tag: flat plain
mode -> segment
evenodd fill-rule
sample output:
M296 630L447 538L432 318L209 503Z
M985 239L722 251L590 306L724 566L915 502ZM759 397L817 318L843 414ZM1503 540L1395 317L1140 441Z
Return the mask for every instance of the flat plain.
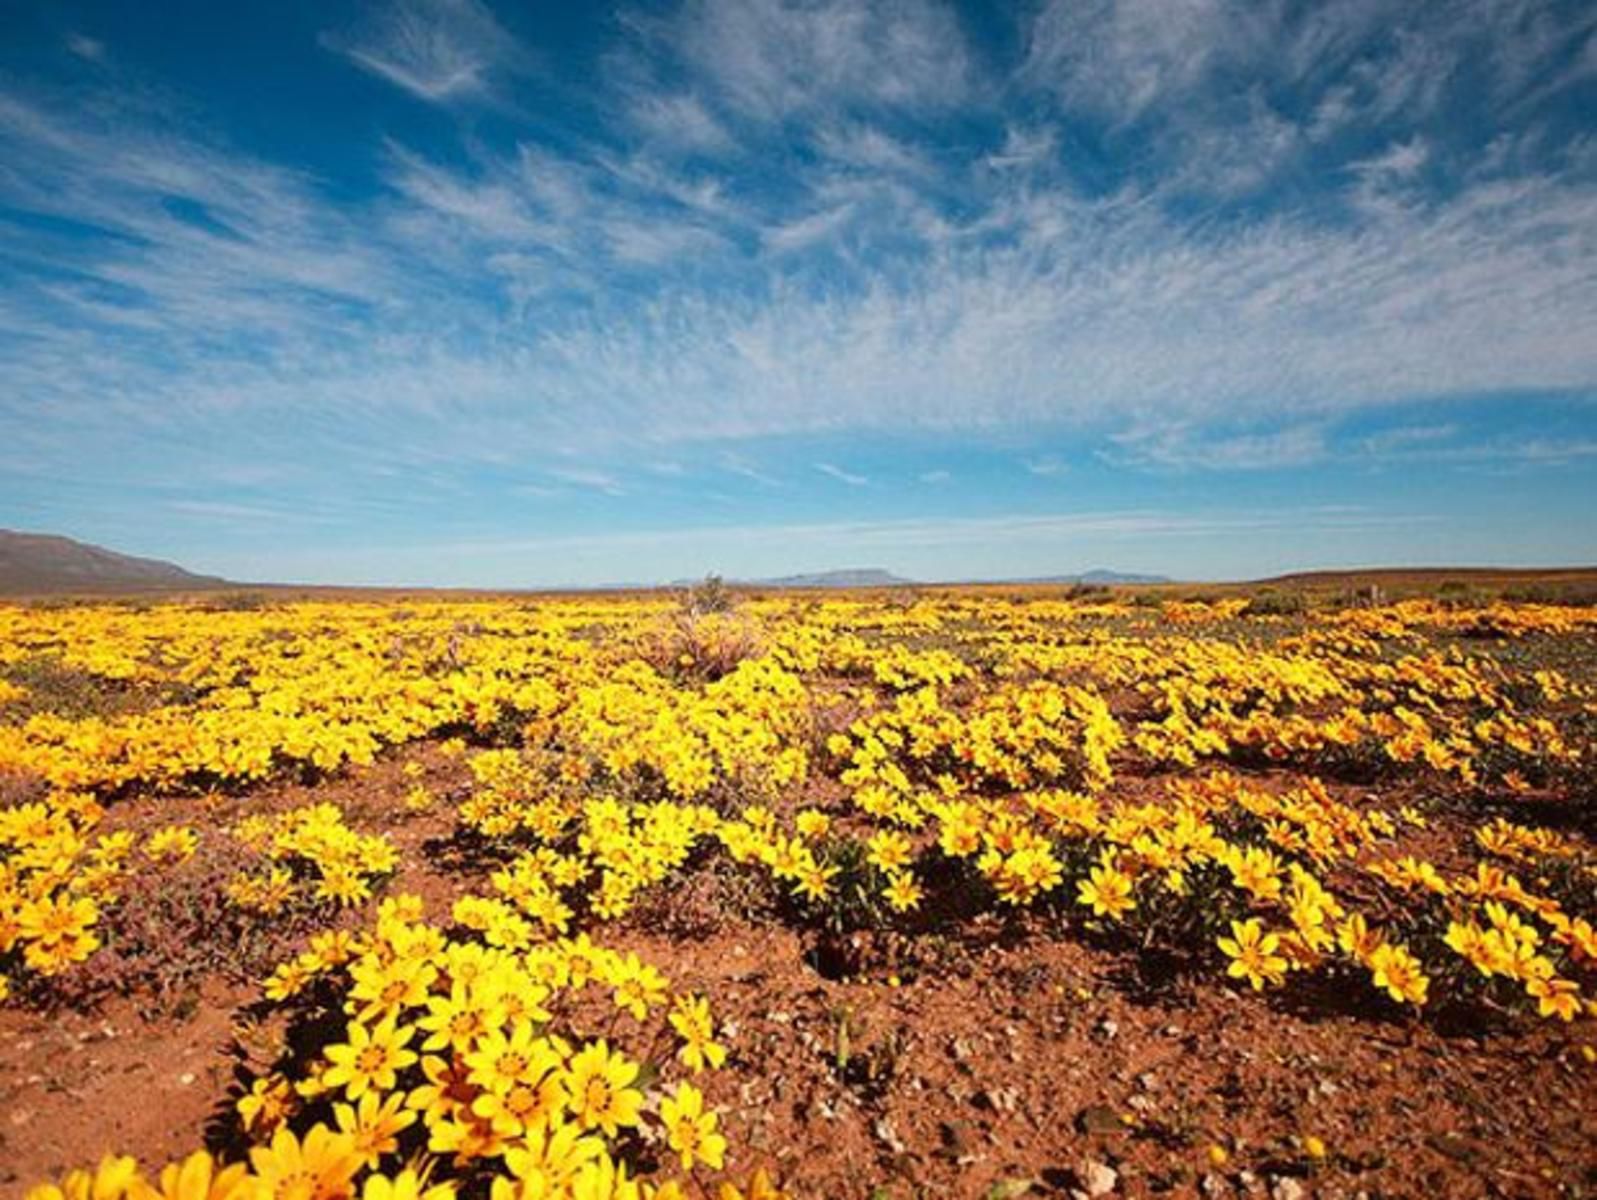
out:
M0 1180L7 1194L82 1197L131 1170L168 1200L619 1197L1222 1196L1579 1196L1597 1192L1597 847L1597 609L1485 595L1548 580L1496 578L1443 590L1421 574L1372 590L1356 577L1284 581L1263 590L984 588L746 595L709 585L677 594L478 596L245 593L0 607Z

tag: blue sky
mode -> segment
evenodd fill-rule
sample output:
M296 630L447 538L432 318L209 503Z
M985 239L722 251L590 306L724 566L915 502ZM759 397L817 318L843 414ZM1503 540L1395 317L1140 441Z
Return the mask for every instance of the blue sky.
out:
M1355 564L1591 564L1597 554L1597 7L1549 0L1059 0L962 6L927 0L701 0L661 4L41 3L0 3L0 527L55 531L245 579L506 586L769 574L871 564L923 579L1060 574L1099 566L1203 579Z

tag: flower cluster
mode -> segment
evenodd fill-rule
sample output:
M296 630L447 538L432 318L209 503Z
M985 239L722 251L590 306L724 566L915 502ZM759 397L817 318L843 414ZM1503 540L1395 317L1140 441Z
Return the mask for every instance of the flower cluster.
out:
M332 902L346 907L358 904L372 897L374 881L395 871L399 854L384 835L364 835L345 826L339 806L326 802L293 809L280 814L248 816L239 822L233 834L244 847L262 856L262 868L236 876L227 887L230 898L244 909L268 916L281 912L298 898Z

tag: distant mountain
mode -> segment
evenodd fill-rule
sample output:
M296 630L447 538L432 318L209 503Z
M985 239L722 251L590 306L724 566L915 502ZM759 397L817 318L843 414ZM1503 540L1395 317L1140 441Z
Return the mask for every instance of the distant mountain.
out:
M850 568L769 578L727 579L727 583L736 587L777 589L788 588L838 589L911 586L923 582L899 576L880 568ZM1129 585L1169 583L1170 579L1163 575L1125 573L1102 569L1094 569L1078 574L1020 578L975 578L963 580L938 580L939 583L971 583ZM671 587L689 587L701 581L696 579L672 580Z
M60 536L28 533L0 529L0 594L92 593L173 590L219 586L225 582L219 578L194 574L174 564L157 560L126 555Z
M728 579L727 583L736 587L781 589L792 588L837 589L906 586L916 582L880 568L849 568L768 578ZM698 579L678 579L671 582L672 587L689 587L703 581Z
M1103 569L1094 569L1079 574L1036 577L1011 582L1039 583L1116 585L1159 584L1173 582L1168 576L1149 574L1126 573Z
M916 582L879 568L850 568L748 581L751 586L775 588L853 588L888 587L910 585Z

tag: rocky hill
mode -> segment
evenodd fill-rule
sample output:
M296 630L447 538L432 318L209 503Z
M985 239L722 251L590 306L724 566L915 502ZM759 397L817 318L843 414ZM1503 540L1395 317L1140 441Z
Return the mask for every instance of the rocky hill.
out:
M220 578L195 574L169 562L127 555L65 537L0 529L0 594L21 595L155 591L213 587L225 583Z

